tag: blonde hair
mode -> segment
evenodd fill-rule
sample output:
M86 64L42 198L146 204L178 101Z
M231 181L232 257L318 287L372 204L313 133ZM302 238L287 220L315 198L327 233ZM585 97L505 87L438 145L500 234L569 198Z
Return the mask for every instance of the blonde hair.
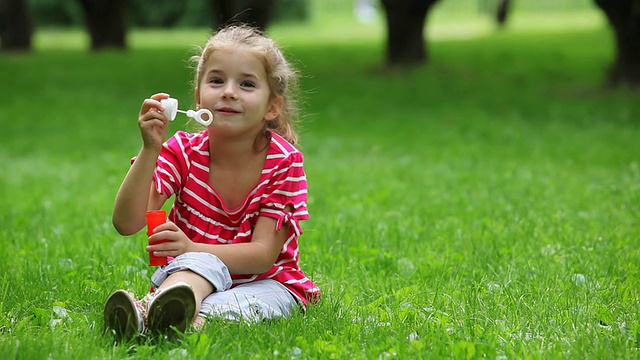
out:
M284 138L295 146L298 140L295 129L298 119L298 106L296 98L298 87L298 73L285 58L281 50L273 40L257 29L246 25L231 25L220 30L208 39L204 47L198 48L200 54L191 57L195 70L194 88L198 87L205 71L204 64L217 49L243 47L254 53L261 61L265 68L271 93L271 99L278 97L283 98L283 105L278 116L273 120L267 122L265 129L270 129Z

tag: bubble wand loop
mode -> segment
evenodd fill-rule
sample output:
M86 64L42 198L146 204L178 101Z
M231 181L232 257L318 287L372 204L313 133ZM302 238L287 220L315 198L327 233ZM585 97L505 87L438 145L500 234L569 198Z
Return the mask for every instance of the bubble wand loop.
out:
M183 111L178 109L178 100L173 98L162 99L161 102L162 105L165 109L164 114L171 122L175 119L178 112L185 114L188 117L192 118L204 126L210 125L213 121L213 115L210 110L206 109L200 109L196 111L192 110Z

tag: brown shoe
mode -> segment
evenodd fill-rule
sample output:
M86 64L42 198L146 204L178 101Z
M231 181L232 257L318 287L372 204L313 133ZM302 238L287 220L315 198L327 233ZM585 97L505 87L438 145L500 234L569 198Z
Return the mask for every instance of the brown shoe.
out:
M153 297L147 305L148 313L147 319L150 333L154 335L163 335L174 336L177 332L184 333L192 321L195 315L196 303L195 293L190 285L184 282L179 282L166 288L156 291Z
M144 329L144 310L140 304L135 298L133 294L125 290L118 290L110 296L105 305L104 310L104 333L112 332L118 341L127 341L143 331Z

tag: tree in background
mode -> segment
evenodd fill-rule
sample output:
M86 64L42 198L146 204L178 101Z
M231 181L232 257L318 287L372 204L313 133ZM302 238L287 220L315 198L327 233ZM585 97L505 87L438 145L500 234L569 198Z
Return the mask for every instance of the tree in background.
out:
M275 0L210 0L215 16L214 26L218 27L234 23L242 23L250 25L260 29L264 31L270 23Z
M386 61L388 65L392 67L421 65L427 62L428 58L428 51L424 35L424 29L428 13L431 8L438 0L381 0L385 11L387 27Z
M33 31L33 27L28 5L26 0L0 0L0 49L3 51L21 51L23 52L31 50L31 42Z
M428 63L429 53L424 31L429 11L440 0L380 0L384 10L387 28L385 61L388 65L396 67L422 65ZM50 21L63 20L68 24L79 24L81 11L72 11L70 4L79 4L84 16L84 21L91 40L91 50L97 50L107 48L126 49L127 17L130 5L130 0L71 0L60 2L53 0L39 0L30 4L50 16ZM615 57L608 74L608 83L613 86L624 84L640 87L640 0L594 0L595 4L606 14L615 37ZM306 6L299 0L193 0L188 2L199 6L217 27L234 22L247 23L265 30L279 10ZM0 0L0 51L30 51L33 31L33 22L29 7L29 0ZM146 11L142 0L136 0L132 15L137 16L132 23L142 26L173 26L188 6L183 2L153 2L153 9ZM497 19L499 24L503 24L512 8L509 0L476 0L482 5L497 4ZM192 13L189 18L190 26L203 26L202 22L196 24ZM53 7L59 12L51 12ZM61 14L67 18L60 19ZM36 18L39 12L35 10Z
M614 33L615 38L616 52L614 61L609 71L608 78L610 86L617 86L624 83L633 86L640 86L640 0L595 0L595 2L606 15Z
M510 4L511 0L499 0L496 12L496 20L499 27L502 28L505 26L509 13Z
M126 20L126 16L129 4L129 0L78 0L84 14L85 22L91 41L91 50L98 50L110 48L122 50L126 49L126 35L127 31Z

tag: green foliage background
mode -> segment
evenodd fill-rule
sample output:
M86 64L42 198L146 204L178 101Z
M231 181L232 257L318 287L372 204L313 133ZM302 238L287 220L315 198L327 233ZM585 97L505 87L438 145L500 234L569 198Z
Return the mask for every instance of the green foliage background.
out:
M129 22L134 28L183 27L212 27L214 17L209 0L162 1L146 0L131 0L128 15ZM37 26L71 26L75 27L84 25L82 11L76 0L28 0L29 5ZM279 23L306 20L309 16L310 0L276 0L274 7L274 22Z
M133 27L211 27L213 14L208 0L162 1L146 0L131 0L130 5L129 19ZM340 17L353 12L355 1L351 0L276 0L274 8L274 24L280 24L290 22L306 22L316 19L322 19L327 16L333 18ZM31 9L37 26L83 26L82 12L76 0L27 0ZM560 2L553 0L520 0L512 4L513 13L527 12L525 13L538 12L556 14L560 12L581 11L595 7L593 0L565 0ZM438 12L458 16L476 16L482 13L491 16L496 7L498 0L440 0L435 7ZM381 6L378 1L373 0L372 4L377 7Z

